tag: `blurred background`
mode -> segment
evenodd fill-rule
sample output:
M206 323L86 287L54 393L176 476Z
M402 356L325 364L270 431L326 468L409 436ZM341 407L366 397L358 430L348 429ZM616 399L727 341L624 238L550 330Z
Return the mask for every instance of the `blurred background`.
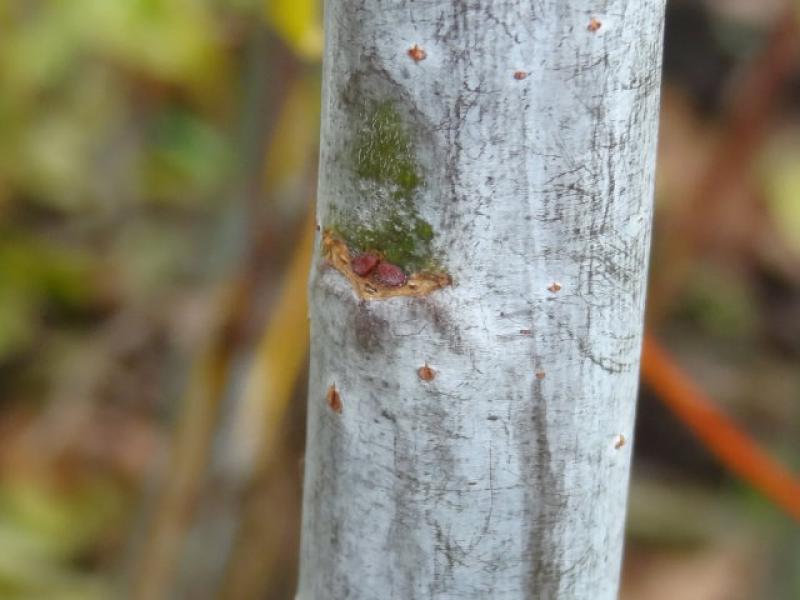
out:
M310 0L0 0L0 599L184 598L291 599L296 576L305 407L306 351L305 282L309 265L316 172L322 37L320 7ZM800 46L797 3L780 0L668 1L654 242L647 328L663 353L747 434L714 446L712 426L695 424L674 406L695 401L663 386L664 361L649 362L641 389L622 600L800 599L800 496L783 475L783 503L759 479L762 463L749 464L747 444L755 443L786 468L800 473Z

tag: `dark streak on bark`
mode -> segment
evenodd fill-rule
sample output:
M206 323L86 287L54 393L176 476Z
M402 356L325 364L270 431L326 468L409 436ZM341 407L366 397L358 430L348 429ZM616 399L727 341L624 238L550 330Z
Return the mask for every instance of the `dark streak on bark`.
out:
M530 597L545 600L561 598L567 590L561 587L568 582L562 580L563 546L563 539L553 526L562 520L561 514L566 507L565 485L550 446L547 401L542 390L542 382L536 379L532 385L530 420L535 436L533 447L528 447L526 452L532 464L536 465L535 472L537 476L536 494L529 498L529 509L532 513L525 521L530 527L525 555L530 557L532 565L527 587Z
M353 321L351 327L355 334L356 341L365 353L369 354L380 351L384 348L385 344L390 342L390 335L391 333L386 320L376 314L367 301L360 301L355 310L351 313Z

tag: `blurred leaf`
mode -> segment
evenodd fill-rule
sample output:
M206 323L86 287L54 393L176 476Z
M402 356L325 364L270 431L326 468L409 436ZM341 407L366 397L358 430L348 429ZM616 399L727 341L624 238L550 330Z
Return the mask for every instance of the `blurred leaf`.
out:
M28 237L19 237L0 244L0 272L5 282L14 284L17 289L27 291L63 305L76 306L89 297L87 286L90 275L89 264L84 255L74 249Z
M100 578L78 575L71 567L70 563L82 557L102 532L122 516L125 506L121 492L109 483L96 479L69 488L47 485L40 481L13 479L5 481L0 489L0 598L83 599L108 598L109 590Z
M89 264L81 254L73 249L67 249L28 237L9 235L0 242L0 360L25 347L32 339L38 325L40 312L46 307L71 310L79 307L91 297L91 274Z
M274 29L297 54L309 60L319 60L322 54L323 44L323 37L319 7L319 0L266 0L267 19Z
M107 600L113 597L109 583L99 576L91 576L83 575L71 568L29 555L22 551L15 551L14 539L6 539L0 529L0 596L5 600Z
M79 12L61 3L33 6L27 11L9 10L4 23L3 35L0 39L0 70L4 84L9 87L4 92L30 99L39 91L46 88L51 88L63 81L68 76L81 49ZM6 95L5 102L10 101Z
M0 15L4 27L0 42L0 123L0 184L18 190L26 199L69 212L91 208L106 210L138 191L129 181L113 181L135 172L138 165L136 152L136 123L130 117L149 116L139 104L151 94L161 102L159 85L179 86L181 93L207 107L221 108L235 89L230 82L232 70L223 27L225 21L207 5L190 0L116 0L108 3L91 0L63 1L36 3ZM168 156L169 169L180 172L172 188L186 181L204 185L204 173L217 174L220 169L207 166L220 164L213 155L201 165L196 157L210 147L206 142L191 154L194 145L183 145L189 157Z
M119 277L128 300L159 297L166 287L174 286L186 274L187 262L192 254L191 239L180 231L176 231L176 224L166 221L153 223L146 220L140 220L129 224L117 239L112 258L113 269Z
M144 179L149 185L150 198L156 200L167 200L184 204L216 190L223 183L233 164L229 146L219 131L190 112L174 110L168 112L155 122L151 154Z
M29 344L32 340L35 330L35 314L28 294L7 282L0 281L0 361L12 355Z
M735 274L705 264L697 266L687 281L686 290L676 313L679 318L684 318L697 323L714 336L726 339L747 337L753 331L756 321L756 307L744 280Z
M98 2L94 0L80 0L80 13L84 24L83 32L91 42L94 49L107 54L135 69L143 71L165 80L184 84L197 91L213 95L214 87L222 83L220 79L227 70L228 65L221 47L222 40L215 17L202 3L189 0L116 0L112 2Z
M120 491L110 484L98 478L64 489L33 481L13 480L6 482L0 490L0 509L4 519L27 531L33 536L40 535L43 545L38 548L43 553L65 556L83 552L96 536L114 520L118 518L124 505Z
M779 233L792 252L800 254L800 147L795 143L777 144L767 155L765 161L765 183L768 205L775 225Z
M39 203L66 211L73 212L88 208L91 199L88 193L91 169L90 145L94 134L98 134L99 119L93 122L80 118L68 107L57 107L49 114L38 119L27 128L17 149L18 154L10 159L16 162L17 185L31 192Z

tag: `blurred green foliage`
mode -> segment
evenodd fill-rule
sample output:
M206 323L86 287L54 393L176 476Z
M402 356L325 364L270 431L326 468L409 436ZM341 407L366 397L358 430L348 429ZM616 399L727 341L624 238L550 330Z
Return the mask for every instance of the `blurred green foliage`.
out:
M183 161L176 174L189 182L203 179L219 154L220 120L212 121L231 99L233 72L228 54L231 45L222 22L204 4L185 0L123 0L112 2L78 0L67 2L17 2L5 5L2 18L4 34L0 39L0 85L4 91L0 105L0 125L5 133L0 141L3 202L20 195L31 201L59 211L110 210L127 198L134 201L144 199L133 190L116 198L115 185L149 180L145 171L172 143L181 143L188 133L198 145L193 160ZM189 116L173 109L172 104L183 105L196 113ZM155 127L164 132L152 141L145 135Z
M0 598L74 598L84 600L111 597L111 590L99 575L85 575L66 566L75 557L88 557L98 540L103 538L110 525L120 520L130 500L125 498L119 489L98 479L93 479L76 488L63 490L48 488L34 482L14 481L0 488Z
M69 248L59 249L53 244L12 231L5 234L0 241L0 360L7 358L30 343L37 325L45 313L66 314L80 310L83 305L91 301L92 289L90 274L91 264L89 257L80 251Z
M318 2L313 0L266 2L262 0L0 0L0 321L0 402L14 424L0 446L0 598L86 599L115 597L110 577L120 566L136 488L113 460L128 461L115 446L102 450L102 464L61 465L63 450L40 449L16 442L41 426L33 409L80 419L84 405L109 386L112 405L131 395L134 412L143 412L145 398L166 391L144 392L153 386L147 363L171 358L150 341L164 311L187 312L174 298L208 296L211 271L203 266L220 242L238 244L237 237L220 237L218 230L243 206L236 193L243 167L238 136L253 125L242 122L252 41L267 24L306 62L320 57L322 37ZM291 125L302 124L304 140L316 137L316 88L307 86ZM28 452L39 453L36 470L26 464ZM131 327L135 334L116 335L117 327ZM270 64L270 56L259 58L261 66ZM138 350L145 356L130 364Z
M92 304L99 277L125 279L126 261L113 261L113 256L128 255L130 237L114 235L134 220L147 231L143 239L160 244L153 238L183 236L180 228L163 229L164 214L152 214L152 205L199 212L211 202L223 200L222 189L235 170L229 142L235 95L239 41L231 31L248 13L229 11L189 0L122 0L111 2L76 0L7 2L0 5L0 90L0 232L0 361L34 342L46 309L80 309L80 304Z

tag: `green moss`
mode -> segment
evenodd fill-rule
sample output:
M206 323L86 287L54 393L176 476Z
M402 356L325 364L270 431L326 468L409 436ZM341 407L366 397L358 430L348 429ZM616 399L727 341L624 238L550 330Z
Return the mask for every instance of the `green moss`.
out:
M434 232L432 226L420 216L416 204L417 194L424 185L423 171L417 159L412 130L391 101L368 101L365 110L360 114L351 143L353 173L361 180L361 195L346 204L332 207L328 226L356 252L371 250L380 253L388 260L409 272L439 270L433 247Z
M386 260L401 267L407 272L428 271L438 270L431 243L432 233L426 240L419 236L418 230L432 232L431 225L416 216L413 220L413 225L410 229L405 218L394 215L372 226L352 223L344 226L339 221L332 230L349 245L354 252L375 251L383 255Z
M414 153L411 137L404 127L401 116L390 102L374 103L369 107L355 141L354 154L355 171L359 177L388 186L395 197L410 200L421 182L418 165Z
M417 218L416 222L414 226L414 231L417 236L422 240L428 242L433 239L433 231L432 227L428 222L421 219L422 218Z

